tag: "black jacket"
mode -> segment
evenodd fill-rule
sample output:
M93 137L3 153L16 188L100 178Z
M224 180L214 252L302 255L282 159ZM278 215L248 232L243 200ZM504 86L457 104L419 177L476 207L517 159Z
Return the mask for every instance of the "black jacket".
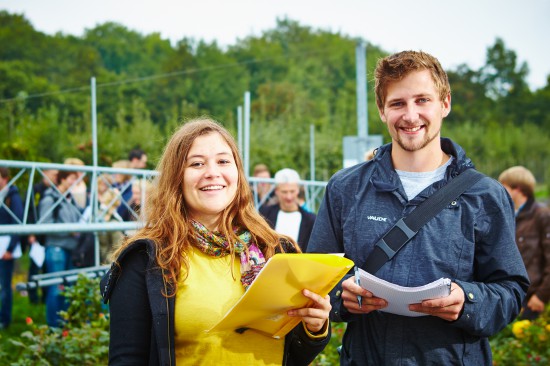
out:
M299 211L302 215L302 219L300 224L297 243L305 254L306 250L316 217L316 215L307 211L300 207L299 206ZM266 220L273 229L275 228L278 214L280 210L280 204L274 204L276 205L265 206L261 206L259 210L260 213Z
M102 279L100 286L102 295L105 303L110 302L111 316L109 359L109 365L156 365L171 366L175 365L174 324L175 297L166 298L160 293L167 290L167 284L163 281L162 273L156 264L154 244L148 240L138 240L124 250ZM330 339L330 329L328 336L321 340L313 340L308 337L300 323L285 338L284 354L281 363L285 365L308 365L324 348ZM129 307L143 309L139 318L134 317L135 311L128 311Z

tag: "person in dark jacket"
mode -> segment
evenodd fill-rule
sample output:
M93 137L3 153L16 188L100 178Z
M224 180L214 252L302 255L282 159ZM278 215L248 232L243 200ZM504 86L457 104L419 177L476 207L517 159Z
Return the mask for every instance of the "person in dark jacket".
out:
M37 183L33 185L31 194L30 196L32 201L28 204L28 223L36 223L38 219L38 211L39 204L47 189L56 184L57 180L58 170L54 169L44 169L42 172L42 179ZM41 300L44 304L46 300L46 288L41 288L41 294L39 297L39 288L27 289L29 301L33 304L37 304ZM41 246L45 246L45 236L41 234L36 235L32 234L27 237L26 243L29 253L33 245ZM39 267L32 259L29 262L28 279L30 280L32 276L41 274L43 271L43 266Z
M413 287L425 285L442 278L450 279L450 295L436 299L427 299L407 307L418 316L405 316L384 311L388 305L386 299L378 297L356 283L355 275L348 275L331 293L331 320L347 322L340 358L340 365L492 365L492 356L488 338L501 330L517 317L529 283L526 271L514 240L514 220L512 203L504 187L490 177L483 177L458 197L451 201L414 235L401 218L414 217L417 207L451 180L474 166L461 147L440 135L443 120L451 111L451 92L447 75L436 58L424 52L404 51L379 60L375 72L375 94L380 117L387 126L392 142L377 149L372 159L342 170L330 178L311 236L308 252L343 253L359 267L363 268L370 253L378 248L387 250L388 258L392 253L390 248L376 243L398 222L394 232L412 238L374 273L376 277L400 286Z
M299 203L300 177L298 173L292 169L286 168L277 172L274 177L275 181L275 193L278 203L270 206L261 206L259 211L266 219L272 228L278 232L293 238L304 252L306 251L316 215L303 209Z
M502 172L498 179L508 191L514 203L516 219L516 241L528 273L531 283L524 302L521 316L523 319L534 320L543 312L550 299L550 209L535 201L535 190L536 180L533 174L526 168L522 166L514 166Z
M12 290L12 280L13 276L15 259L21 255L20 237L17 235L0 235L0 329L6 328L10 325L12 318L13 295ZM23 219L23 205L17 187L13 186L8 186L9 180L9 173L8 169L4 167L0 167L0 225L19 224Z
M77 172L61 170L58 173L56 186L48 188L39 204L39 223L47 224L50 223L78 223L81 216L81 212L77 203L73 200L69 190L78 178ZM57 233L53 232L45 235L45 250L44 273L50 273L68 270L73 268L72 261L72 251L76 249L78 242L79 233ZM46 293L46 320L48 325L52 327L57 327L62 326L63 320L58 312L68 309L68 305L63 295L61 295L63 284L48 286Z
M209 119L198 119L184 124L170 139L157 168L160 173L147 198L145 209L146 225L126 240L114 255L115 261L101 283L101 291L110 308L110 332L109 365L173 365L177 364L242 365L308 365L326 345L330 337L329 296L322 297L305 289L302 293L311 306L289 311L287 315L298 318L302 321L281 340L251 330L208 332L240 298L268 259L279 252L300 252L294 241L275 232L256 211L235 141L221 125Z

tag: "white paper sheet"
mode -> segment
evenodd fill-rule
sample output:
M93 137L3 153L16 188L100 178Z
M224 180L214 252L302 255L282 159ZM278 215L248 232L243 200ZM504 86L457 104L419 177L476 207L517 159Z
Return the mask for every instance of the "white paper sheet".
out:
M45 247L44 247L37 242L36 242L31 245L31 248L29 252L29 256L38 267L41 268L44 262L45 258Z
M360 286L366 289L372 293L377 297L384 299L388 302L388 306L379 311L412 317L426 316L427 314L411 311L407 307L411 304L420 303L424 300L445 297L450 294L451 280L447 278L441 278L431 283L417 287L405 287L394 284L381 279L359 268Z

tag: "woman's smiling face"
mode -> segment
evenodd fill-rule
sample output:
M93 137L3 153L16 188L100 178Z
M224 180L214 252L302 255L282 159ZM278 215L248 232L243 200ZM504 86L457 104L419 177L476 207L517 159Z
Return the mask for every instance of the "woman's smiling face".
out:
M238 184L238 172L236 164L231 148L219 133L214 132L197 137L193 142L186 158L183 185L184 197L189 215L193 219L201 223L211 230L216 230L222 211L228 207L235 197Z

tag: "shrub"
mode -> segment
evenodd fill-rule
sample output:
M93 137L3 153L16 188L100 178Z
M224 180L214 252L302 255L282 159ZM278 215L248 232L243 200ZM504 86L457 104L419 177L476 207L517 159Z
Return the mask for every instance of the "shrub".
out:
M490 342L493 354L493 366L540 365L546 365L550 364L550 306L547 306L545 311L540 317L533 321L516 319L513 323L509 324L505 329L490 339Z
M27 318L27 324L31 329L22 333L20 339L13 339L9 341L15 346L16 351L8 355L2 355L4 360L14 366L35 366L96 365L107 364L108 360L109 328L109 322L102 305L99 290L99 279L90 279L83 275L79 275L76 285L65 288L64 294L70 304L67 312L60 312L65 322L63 328L53 328L46 325L34 325L32 318Z

